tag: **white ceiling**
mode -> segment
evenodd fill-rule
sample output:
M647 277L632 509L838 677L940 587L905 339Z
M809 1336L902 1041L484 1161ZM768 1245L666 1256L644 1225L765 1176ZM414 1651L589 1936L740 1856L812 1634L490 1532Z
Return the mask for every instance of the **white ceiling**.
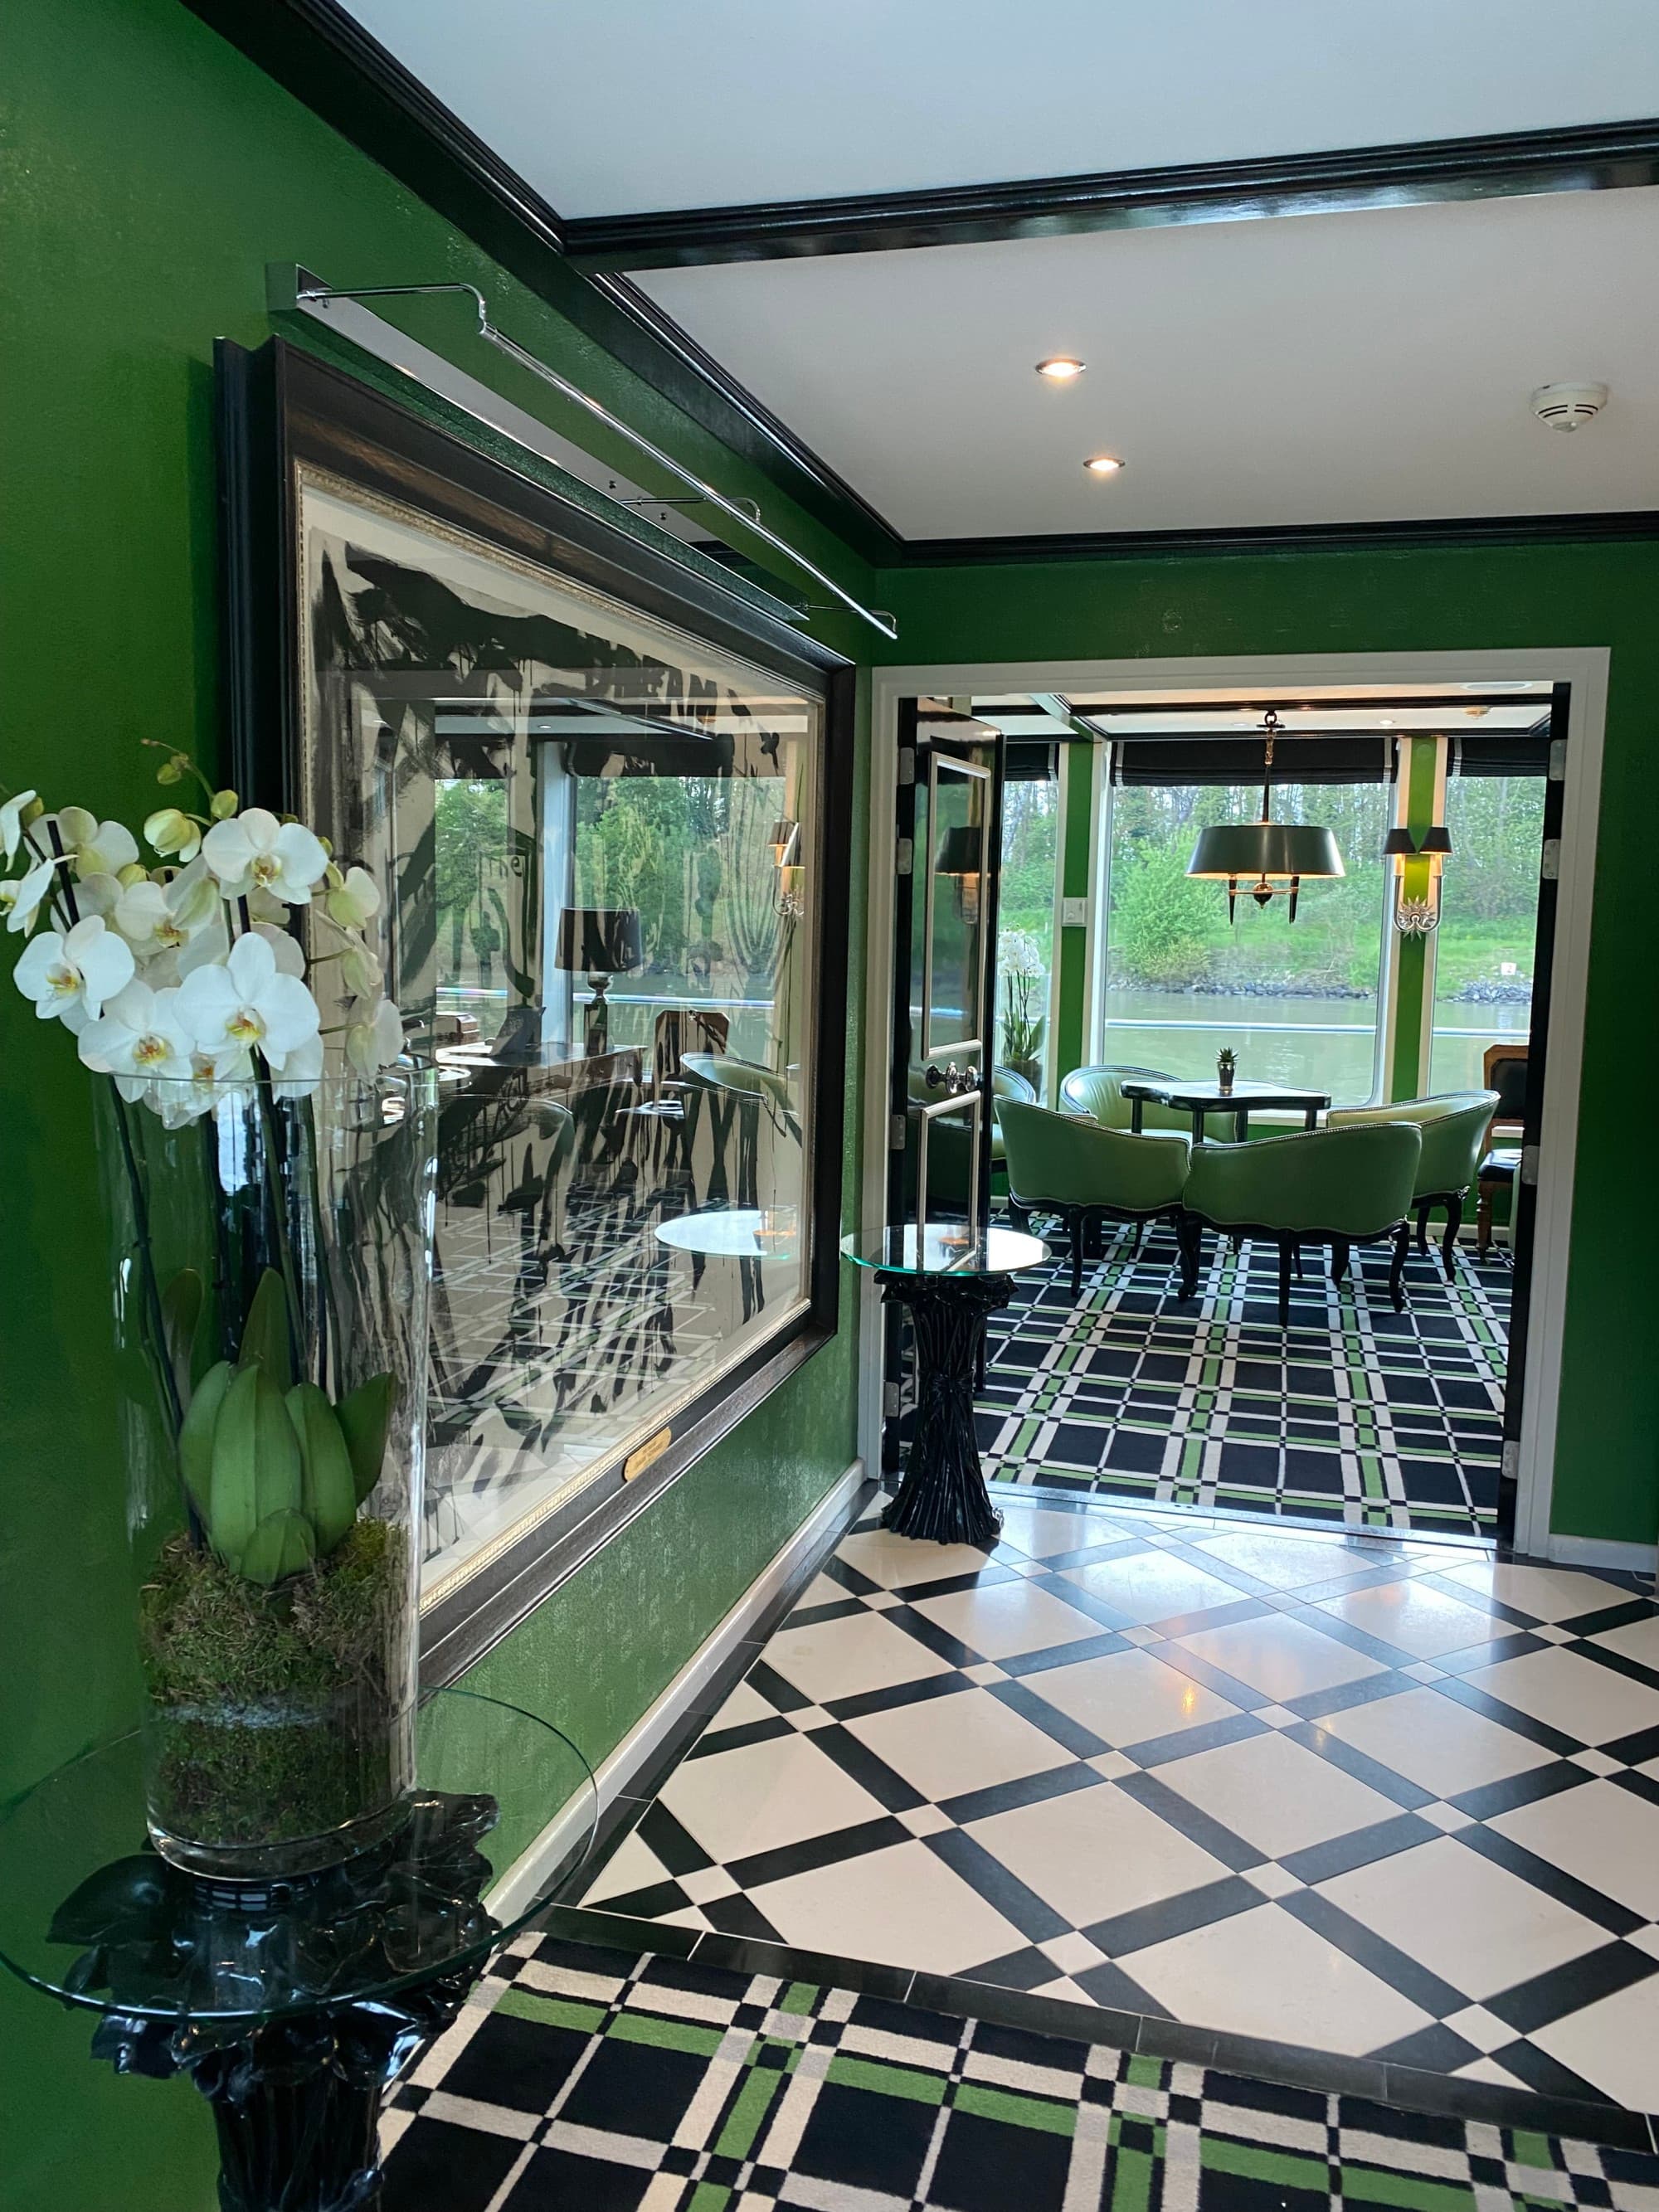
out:
M1217 527L1659 508L1659 187L657 271L638 279L659 302L908 538ZM1529 412L1530 391L1547 380L1606 381L1613 397L1600 420L1569 435L1539 423ZM1047 386L1032 365L1053 351L1079 354L1089 368L1072 386ZM1084 474L1084 458L1103 449L1122 456L1126 469L1103 482Z
M1051 0L1041 9L1002 0L348 0L353 15L566 217L888 191L1311 151L1646 117L1659 112L1659 46L1654 0Z

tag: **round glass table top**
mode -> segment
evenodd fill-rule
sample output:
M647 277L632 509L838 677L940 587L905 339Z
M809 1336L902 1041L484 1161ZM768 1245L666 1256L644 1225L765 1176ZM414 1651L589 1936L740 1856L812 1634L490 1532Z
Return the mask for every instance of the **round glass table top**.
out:
M479 1971L492 1953L546 1907L541 1894L492 1912L489 1895L524 1842L556 1823L566 1868L585 1855L597 1826L598 1794L587 1761L560 1731L524 1711L467 1691L442 1690L427 1698L417 1720L417 1777L408 1819L387 1841L318 1874L260 1884L212 1884L170 1867L147 1843L140 1735L135 1731L58 1769L0 1811L0 1962L40 1990L98 2012L179 2022L253 2024L395 1994L439 1975ZM496 1825L498 1807L517 1843L509 1852Z
M1039 1265L1049 1257L1049 1247L1039 1237L994 1226L975 1234L962 1223L927 1222L919 1233L915 1224L891 1225L876 1233L854 1233L842 1239L841 1252L854 1264L887 1273L916 1274L1007 1274Z
M728 1207L707 1209L659 1224L654 1231L659 1241L677 1249L712 1257L793 1259L799 1228L797 1208L790 1206L759 1209Z

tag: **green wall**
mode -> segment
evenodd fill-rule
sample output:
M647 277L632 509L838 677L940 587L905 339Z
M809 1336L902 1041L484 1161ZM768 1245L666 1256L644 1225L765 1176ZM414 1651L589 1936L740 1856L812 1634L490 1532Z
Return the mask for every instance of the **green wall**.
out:
M271 331L263 306L265 262L301 259L344 283L464 277L484 287L503 325L728 493L761 497L769 521L857 590L870 576L838 542L479 254L422 204L318 121L173 0L24 0L0 31L1 253L12 305L2 319L5 539L0 546L0 781L133 821L155 803L140 738L178 740L211 762L216 740L214 474L210 363L216 334L257 345ZM130 1720L134 1705L119 1441L104 1360L108 1272L93 1170L87 1081L67 1043L0 977L0 1158L6 1170L0 1221L0 1793L15 1789ZM624 1732L855 1455L854 1338L843 1334L482 1663L469 1680L560 1721L597 1761ZM214 2165L208 2111L187 2087L120 2080L87 2056L89 2019L64 2014L0 1974L0 2208L17 2212L210 2212ZM464 303L411 303L406 325L559 428L593 439L544 389L469 340ZM862 899L845 899L854 978L862 971ZM852 653L860 639L827 624L822 635Z
M1652 869L1649 849L1659 742L1659 544L1643 541L1344 552L1302 552L911 568L883 573L880 602L897 613L901 637L881 657L907 665L1019 660L1602 647L1611 654L1553 1513L1558 1532L1650 1545L1659 1525L1659 1370L1650 1352L1659 1320L1659 1271L1654 1264L1659 1186L1631 1170L1631 1103L1653 1083Z

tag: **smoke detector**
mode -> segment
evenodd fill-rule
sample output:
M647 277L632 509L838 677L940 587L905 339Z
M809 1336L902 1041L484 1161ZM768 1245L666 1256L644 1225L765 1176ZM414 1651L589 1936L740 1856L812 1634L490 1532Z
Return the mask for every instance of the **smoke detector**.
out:
M1535 389L1531 397L1532 410L1540 420L1568 433L1592 422L1606 404L1609 396L1608 386L1601 383L1552 383Z

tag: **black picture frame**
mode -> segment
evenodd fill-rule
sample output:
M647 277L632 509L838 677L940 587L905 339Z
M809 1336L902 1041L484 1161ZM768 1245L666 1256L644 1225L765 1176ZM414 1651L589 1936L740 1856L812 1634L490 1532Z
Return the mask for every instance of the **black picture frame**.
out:
M300 788L302 684L296 470L307 464L617 599L807 688L824 702L816 812L819 893L844 875L850 847L855 670L848 660L602 514L487 454L289 342L275 337L252 352L223 338L216 344L216 426L218 442L222 690L231 778L246 801L289 810ZM617 1464L597 1474L574 1498L511 1540L422 1613L422 1682L433 1686L453 1680L828 1344L837 1330L846 1059L847 932L823 927L814 932L816 1025L811 1195L812 1240L805 1309L675 1414L669 1444L630 1480Z

